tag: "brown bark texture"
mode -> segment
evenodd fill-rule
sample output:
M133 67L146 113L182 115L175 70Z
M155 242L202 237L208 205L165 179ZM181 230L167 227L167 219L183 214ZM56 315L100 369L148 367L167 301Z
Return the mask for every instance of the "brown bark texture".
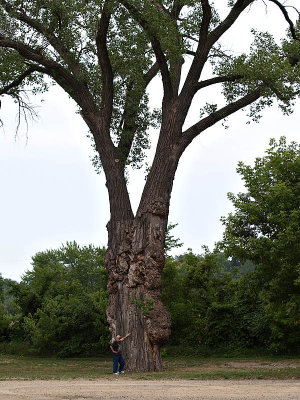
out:
M163 249L163 244L166 218L165 209L161 209L158 203L155 210L132 220L122 222L108 223L108 229L111 233L108 248L105 259L109 281L108 285L109 297L109 305L107 311L107 316L113 338L118 334L124 337L128 332L132 335L122 343L122 351L127 364L126 369L130 371L152 371L161 369L160 346L167 342L170 334L170 317L161 300L161 273L165 260Z
M112 219L108 224L108 248L105 260L108 276L109 304L107 314L112 336L119 335L123 336L129 332L131 336L122 343L122 349L127 365L127 370L142 371L160 370L162 366L160 352L160 347L169 340L171 322L170 317L161 300L161 274L165 263L164 248L165 234L169 208L170 182L165 181L168 177L164 174L167 163L161 162L154 180L149 175L145 190L148 194L142 197L141 205L135 217L121 220ZM163 195L159 198L159 193Z
M164 246L170 199L174 178L180 156L180 148L172 143L171 138L176 130L178 114L173 110L163 124L159 141L151 170L147 178L138 210L134 216L132 210L121 163L114 159L114 154L102 153L102 161L106 176L110 202L111 219L107 225L108 233L108 247L105 259L105 263L108 274L108 281L109 303L107 311L107 316L112 336L131 334L122 344L122 350L126 363L126 371L153 371L162 369L160 349L169 339L171 323L170 316L163 304L161 298L161 274L165 263Z

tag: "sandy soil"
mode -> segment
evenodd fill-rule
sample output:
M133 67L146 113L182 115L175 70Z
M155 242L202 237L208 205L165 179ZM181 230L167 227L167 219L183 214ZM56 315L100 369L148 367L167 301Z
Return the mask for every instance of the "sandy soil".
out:
M113 379L89 380L58 381L54 380L50 381L21 381L13 380L0 382L0 400L84 400L181 400L190 400L195 399L204 400L265 400L269 399L276 400L300 400L300 381L289 380L289 381L246 380L242 381L207 381L185 380L147 381L122 379L122 377Z

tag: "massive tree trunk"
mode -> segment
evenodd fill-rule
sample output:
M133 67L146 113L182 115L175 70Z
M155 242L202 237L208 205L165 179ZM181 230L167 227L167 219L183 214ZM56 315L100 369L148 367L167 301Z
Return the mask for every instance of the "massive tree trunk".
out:
M131 334L131 336L122 343L123 351L127 365L127 370L136 371L149 371L160 370L162 366L160 351L161 346L167 342L170 334L171 323L169 314L161 301L161 274L165 263L164 250L165 234L167 226L170 198L175 174L182 149L177 143L181 132L181 125L177 122L180 115L170 100L165 105L169 110L163 120L155 157L145 185L139 207L134 217L124 175L125 164L119 159L118 151L112 143L109 133L109 125L106 118L93 113L81 113L93 134L106 177L106 184L109 194L111 219L107 225L108 233L108 246L105 259L105 263L108 274L108 281L109 303L107 311L107 316L112 336Z
M170 333L170 317L161 301L161 272L165 261L163 248L166 219L166 215L159 207L153 211L132 220L121 222L109 223L108 227L109 235L109 244L105 259L109 280L108 286L109 296L109 304L107 315L113 336L117 334L124 335L130 331L131 335L122 345L124 356L129 370L144 371L161 370L160 346L168 341Z
M168 157L165 152L157 152L156 156L146 183L138 211L135 217L118 219L112 218L108 224L108 247L105 260L108 276L109 304L107 314L112 336L119 335L123 336L129 332L132 335L121 344L127 365L127 370L136 371L151 371L160 370L162 366L160 351L161 346L167 342L170 334L171 320L168 312L161 301L161 274L165 262L164 249L165 235L167 224L170 197L173 181L179 158L175 147L169 146Z

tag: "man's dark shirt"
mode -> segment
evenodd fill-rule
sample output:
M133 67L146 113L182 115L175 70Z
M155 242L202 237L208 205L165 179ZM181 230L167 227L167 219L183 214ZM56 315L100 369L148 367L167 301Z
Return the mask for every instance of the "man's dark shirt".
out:
M118 355L121 355L120 344L120 342L119 342L115 340L114 340L111 345L114 351L116 351Z

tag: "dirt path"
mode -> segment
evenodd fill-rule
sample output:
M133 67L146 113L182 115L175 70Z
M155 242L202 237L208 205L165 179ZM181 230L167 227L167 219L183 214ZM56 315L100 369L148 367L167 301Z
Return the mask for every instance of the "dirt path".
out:
M300 400L300 381L289 380L289 381L246 380L242 381L220 381L173 380L157 381L127 380L117 379L85 380L61 381L41 381L37 380L33 381L0 381L0 400L97 400L191 400L195 399L202 400L266 400L270 399L275 400Z

